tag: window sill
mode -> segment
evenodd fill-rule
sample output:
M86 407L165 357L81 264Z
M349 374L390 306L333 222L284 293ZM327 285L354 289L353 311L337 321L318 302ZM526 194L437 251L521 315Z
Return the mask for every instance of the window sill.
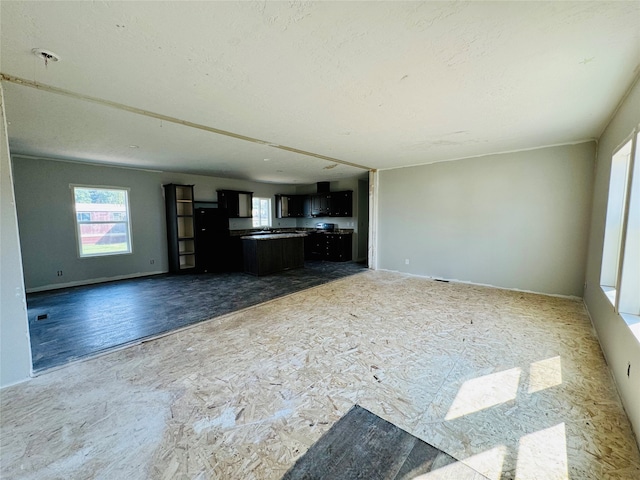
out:
M127 251L125 252L110 252L104 253L88 254L82 255L78 254L78 258L81 259L97 258L101 257L112 256L128 255L132 255L134 253L131 251Z
M640 316L622 313L619 314L625 322L636 339L640 344Z
M640 316L626 313L617 312L619 316L623 319L629 329L638 342L640 343ZM612 287L605 286L601 286L602 291L610 302L613 307L615 305L616 297L616 289Z
M601 288L605 295L613 306L615 306L616 298L616 288L612 287L601 285Z

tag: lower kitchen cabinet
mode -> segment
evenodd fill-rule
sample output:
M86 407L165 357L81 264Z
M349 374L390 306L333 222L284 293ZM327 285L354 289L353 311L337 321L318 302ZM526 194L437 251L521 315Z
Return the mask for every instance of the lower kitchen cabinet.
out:
M227 256L227 268L229 271L240 272L244 271L243 248L242 241L240 236L231 236L230 235L226 252Z
M304 267L304 237L299 237L297 238L289 238L283 239L282 250L283 259L282 266L283 271L296 268Z
M327 260L340 262L343 261L350 261L352 258L352 234L325 234L327 238Z
M242 239L244 263L244 272L260 276L296 268L300 268L304 266L304 237L295 237L272 239Z
M312 260L322 260L342 262L352 260L352 233L310 233L305 240L305 259Z

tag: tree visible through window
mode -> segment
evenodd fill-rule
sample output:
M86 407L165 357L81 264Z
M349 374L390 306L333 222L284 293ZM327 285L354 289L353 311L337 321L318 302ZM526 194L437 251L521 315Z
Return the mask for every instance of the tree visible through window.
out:
M73 186L76 228L78 244L78 249L80 257L96 256L131 253L131 241L129 217L128 190L124 189L93 187L85 187Z
M271 202L269 198L265 198L253 197L252 204L253 212L252 210L253 227L271 227Z

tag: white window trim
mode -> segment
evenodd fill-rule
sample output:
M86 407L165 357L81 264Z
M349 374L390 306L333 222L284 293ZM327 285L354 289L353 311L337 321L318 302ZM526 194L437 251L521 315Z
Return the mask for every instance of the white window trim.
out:
M613 306L615 311L625 322L630 329L633 335L640 341L640 312L635 313L620 312L620 306L624 264L625 255L628 239L627 237L632 197L634 182L640 182L640 175L637 175L640 170L636 164L638 148L638 143L640 140L640 125L638 125L629 136L625 138L623 142L614 149L611 156L612 160L619 151L631 141L631 150L628 165L628 169L625 188L625 194L621 220L620 233L620 244L618 254L615 287L600 285L601 290L607 299ZM611 176L609 179L609 190L611 187ZM603 265L601 260L601 270L600 274L601 278ZM607 201L607 205L610 200L609 195Z
M632 184L635 170L634 166L635 160L638 129L636 127L632 134L632 141L628 167L627 181L625 187L626 196L624 200L624 205L622 215L621 238L616 285L616 291L615 310L619 313L619 308L621 296L619 292L621 288L621 283L623 272L623 266L626 248L630 206L631 206L632 188Z
M130 188L119 186L91 185L84 184L69 184L71 196L72 206L75 228L76 254L79 259L83 259L110 256L129 255L133 254L133 242L131 228L132 221L130 203ZM75 188L114 190L120 190L126 192L127 221L111 221L79 222L77 216L75 196ZM126 224L128 240L128 251L123 252L88 254L82 254L80 225L85 224L97 224L100 223L121 223Z

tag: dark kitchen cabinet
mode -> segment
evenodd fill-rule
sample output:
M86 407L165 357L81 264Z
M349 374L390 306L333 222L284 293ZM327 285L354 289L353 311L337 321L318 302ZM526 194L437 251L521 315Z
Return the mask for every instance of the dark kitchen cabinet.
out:
M320 193L311 195L311 215L315 217L316 216L329 216L330 212L331 193Z
M193 272L196 267L196 256L193 193L193 185L164 184L168 251L169 269L170 273L178 273Z
M291 195L279 194L275 196L276 204L276 218L329 217L353 217L353 191L340 191L335 192L318 193L307 195Z
M244 272L260 276L274 273L282 270L282 246L279 240L250 240L242 239L243 246Z
M305 237L304 242L304 256L305 260L318 260L322 258L324 250L323 245L323 240L321 234L311 233Z
M333 233L324 235L327 237L327 254L326 259L330 261L334 261L338 262L349 261L352 259L352 234L344 234Z
M316 217L326 216L343 217L349 217L353 216L352 195L352 191L340 191L338 192L311 194L311 216Z
M243 243L240 236L230 236L229 238L228 247L226 251L227 256L228 271L242 272L244 268Z
M253 192L249 192L232 190L218 190L218 206L227 210L229 218L252 218L252 200Z
M279 194L275 196L276 202L276 218L301 218L310 215L310 199L308 195L285 195Z
M342 191L340 192L335 192L331 194L330 203L330 209L329 216L342 217L353 217L353 201L352 199L353 195L353 191Z
M296 237L269 239L243 239L244 272L256 275L265 275L295 268L300 268L304 266L304 240L302 236Z
M305 259L312 260L323 260L340 262L352 260L352 233L310 233L305 240Z
M304 237L297 237L295 238L287 238L283 239L282 248L282 253L283 257L282 266L283 270L287 270L296 268L300 268L304 266Z

